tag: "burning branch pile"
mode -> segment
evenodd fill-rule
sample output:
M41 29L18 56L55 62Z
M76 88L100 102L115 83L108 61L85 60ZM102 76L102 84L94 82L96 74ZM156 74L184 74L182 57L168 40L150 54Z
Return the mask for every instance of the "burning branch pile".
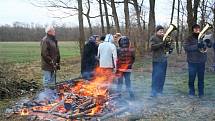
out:
M19 113L22 115L32 115L37 116L39 120L44 120L52 118L60 120L65 119L73 120L74 119L83 118L87 120L89 119L96 118L107 118L114 115L116 113L120 112L126 108L120 108L116 106L117 101L113 100L118 97L120 96L117 94L110 94L109 91L110 82L108 80L109 77L103 75L105 74L97 73L97 76L93 79L91 81L87 81L83 79L66 81L57 85L57 94L55 98L49 98L51 97L49 96L53 94L47 94L43 100L38 100L34 99L23 104L24 108L23 106L17 113ZM109 114L106 116L104 115ZM45 116L43 115L46 114Z

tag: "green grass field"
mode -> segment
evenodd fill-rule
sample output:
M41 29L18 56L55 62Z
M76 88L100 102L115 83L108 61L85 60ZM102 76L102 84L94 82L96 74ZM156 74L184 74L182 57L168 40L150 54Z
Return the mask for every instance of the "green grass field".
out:
M0 62L24 63L32 62L33 61L40 60L40 42L0 42ZM80 55L79 52L79 47L77 42L59 42L59 46L61 55L62 58L75 57Z

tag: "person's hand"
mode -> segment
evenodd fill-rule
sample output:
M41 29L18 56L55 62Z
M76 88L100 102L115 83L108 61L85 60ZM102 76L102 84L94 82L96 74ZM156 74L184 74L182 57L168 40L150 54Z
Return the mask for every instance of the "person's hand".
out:
M212 43L210 39L206 39L204 40L208 48L211 48L212 47Z
M56 63L56 70L60 70L60 64L58 63Z
M115 68L113 68L113 73L116 73L117 71L117 69Z
M200 48L206 48L206 46L204 42L200 42L199 44L198 42L198 46L197 44L198 48L202 49Z
M169 49L169 53L170 55L173 51L173 48L171 46Z

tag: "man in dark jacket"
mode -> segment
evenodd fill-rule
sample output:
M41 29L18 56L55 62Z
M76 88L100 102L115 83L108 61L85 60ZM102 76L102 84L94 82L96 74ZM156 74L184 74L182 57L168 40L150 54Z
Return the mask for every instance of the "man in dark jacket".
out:
M189 90L189 96L193 97L195 94L194 82L197 74L198 80L198 94L200 98L203 96L204 96L204 79L205 65L207 58L207 53L203 53L199 51L199 48L201 48L205 46L204 44L200 43L198 43L198 36L200 32L200 27L198 24L194 24L192 27L192 31L193 31L192 35L187 38L184 42L184 48L187 54L187 58L189 73L189 84L188 82Z
M98 35L94 35L92 36L91 36L86 44L85 44L82 58L81 63L81 71L82 77L88 80L92 79L92 78L94 75L94 71L96 67L96 66L98 63L97 57L98 49L98 44L97 44L99 40L100 39Z
M49 88L54 86L55 80L55 72L60 69L60 54L59 50L58 43L55 37L55 29L51 26L49 26L45 29L46 35L41 41L41 59L43 74L43 84L44 88Z
M124 36L122 36L119 40L119 48L117 50L117 58L118 56L117 65L117 74L119 74L118 84L117 88L119 93L120 92L121 92L123 81L123 77L125 80L125 82L126 88L129 93L131 98L134 98L134 96L133 92L131 88L131 82L130 77L132 69L132 66L135 60L135 52L133 48L130 48L130 42L128 37Z
M163 88L165 80L166 73L167 67L167 56L164 49L164 44L162 39L164 35L164 28L160 25L156 27L156 34L153 36L152 36L150 40L152 53L152 64L153 68L152 75L152 83L151 88L152 86L151 95L152 97L156 97L158 95L156 94L162 95L163 93Z

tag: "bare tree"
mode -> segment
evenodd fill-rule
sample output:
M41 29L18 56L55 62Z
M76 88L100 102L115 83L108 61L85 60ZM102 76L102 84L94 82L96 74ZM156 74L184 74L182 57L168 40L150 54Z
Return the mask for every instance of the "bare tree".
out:
M175 0L173 0L172 9L171 17L170 24L172 23L174 14L175 4Z
M187 13L187 21L189 32L190 33L192 33L192 27L194 19L193 21L193 15L192 4L192 0L187 0L187 7L186 5Z
M102 1L100 0L98 0L99 6L100 15L101 21L101 26L102 34L105 34L104 23L103 16L102 5Z
M178 7L177 16L177 31L176 42L176 46L177 54L179 54L180 53L179 48L179 33L180 25L179 27L180 19L179 21L180 13L180 0L178 0L178 5L177 9ZM174 1L175 1L176 0L174 0Z
M107 33L110 33L110 27L109 18L107 5L106 0L103 0L104 7L105 11L106 22L107 26Z
M155 30L155 10L154 12L155 4L155 0L149 0L150 6L149 17L148 32L148 41L151 35L152 36L154 34Z
M200 1L201 0L194 0L193 14L193 22L196 23L197 23L198 9ZM204 1L205 0L203 0L203 1Z
M136 13L137 19L136 18L137 22L137 25L140 33L142 33L142 29L140 19L140 12L141 12L140 8L138 4L138 1L137 0L133 0L134 5L133 3ZM143 4L143 0L142 0L142 2Z
M83 15L87 16L86 17L88 22L90 34L91 36L93 33L92 27L90 19L90 11L91 7L90 4L90 0L87 0L87 8L88 6L87 13Z
M129 36L129 31L130 23L129 16L129 12L128 1L130 0L124 0L124 7L125 21L125 35Z
M182 44L183 46L184 39L183 41L184 38L183 37L184 33L183 33L185 30L184 23L185 9L181 0L179 0L179 2L181 6L181 14L182 12L181 16L181 20L180 27L181 25L180 39L180 43L181 41L180 46L180 53L182 53L183 48Z
M187 21L189 32L190 33L192 33L192 26L194 23L198 23L197 22L198 9L200 0L194 0L194 6L192 3L192 0L187 0L187 8L186 6L187 10ZM194 7L191 6L193 5Z
M83 51L85 40L84 23L83 25L83 11L82 4L82 0L77 0L78 2L78 12L79 26L79 44L81 56L82 58Z
M115 25L116 29L116 32L122 33L121 32L119 24L118 16L116 10L115 4L114 0L111 0L112 16L113 15Z

